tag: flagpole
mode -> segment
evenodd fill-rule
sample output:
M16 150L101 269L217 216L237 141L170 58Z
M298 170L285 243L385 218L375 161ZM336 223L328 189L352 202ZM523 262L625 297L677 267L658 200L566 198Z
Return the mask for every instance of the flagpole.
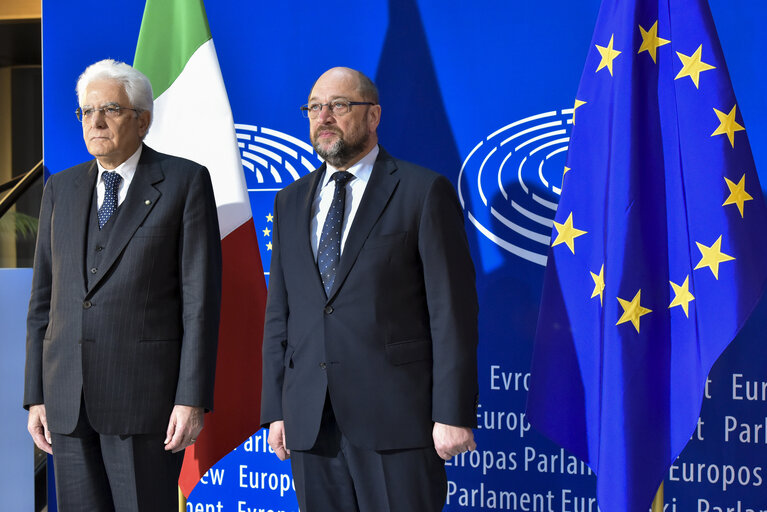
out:
M180 485L178 488L178 499L179 501L178 512L185 512L186 510L186 498L183 494ZM656 512L654 508L652 512Z
M652 503L651 512L663 512L664 504L664 491L663 482L661 482L657 492L654 499Z

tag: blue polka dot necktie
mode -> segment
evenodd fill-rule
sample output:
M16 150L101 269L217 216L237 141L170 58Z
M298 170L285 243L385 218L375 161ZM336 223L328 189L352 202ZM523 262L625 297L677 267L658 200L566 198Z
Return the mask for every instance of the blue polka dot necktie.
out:
M342 233L346 193L345 186L354 177L351 173L344 171L337 171L331 177L336 186L332 202L323 226L317 253L317 262L326 294L329 298L333 286L340 257Z
M116 172L105 172L101 175L105 184L105 195L101 206L98 210L99 229L103 228L116 209L118 204L118 188L123 178Z

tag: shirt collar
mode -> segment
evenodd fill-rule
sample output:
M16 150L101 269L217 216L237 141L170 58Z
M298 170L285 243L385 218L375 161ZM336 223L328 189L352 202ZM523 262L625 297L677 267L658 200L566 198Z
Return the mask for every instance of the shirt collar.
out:
M98 173L98 181L102 180L102 173L112 171L117 172L126 182L130 182L135 172L142 152L143 144L140 144L137 150L124 162L114 169L106 170L97 159Z
M369 180L371 173L379 152L379 146L376 144L363 158L347 170L347 172L351 173L355 178L354 182L358 180L365 183ZM328 163L326 163L326 169L322 185L323 189L328 184L333 174L339 170Z

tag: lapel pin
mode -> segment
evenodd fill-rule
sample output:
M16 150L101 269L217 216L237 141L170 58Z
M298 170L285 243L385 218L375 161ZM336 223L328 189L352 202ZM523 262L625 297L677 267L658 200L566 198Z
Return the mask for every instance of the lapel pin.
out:
M148 205L150 205L151 204L151 200L145 200L145 204Z

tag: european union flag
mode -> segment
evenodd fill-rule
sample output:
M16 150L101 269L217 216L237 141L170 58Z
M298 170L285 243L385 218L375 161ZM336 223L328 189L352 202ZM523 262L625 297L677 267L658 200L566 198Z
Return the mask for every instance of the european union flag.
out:
M573 131L547 269L533 360L527 415L535 427L587 462L597 475L597 496L602 512L646 512L666 471L687 443L696 425L708 372L721 352L735 336L762 294L767 272L767 213L739 106L735 98L708 4L705 0L603 0L575 103Z

